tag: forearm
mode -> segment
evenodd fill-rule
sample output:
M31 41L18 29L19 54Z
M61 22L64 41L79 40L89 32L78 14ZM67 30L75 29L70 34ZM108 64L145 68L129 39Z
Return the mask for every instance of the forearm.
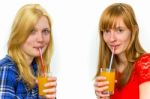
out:
M141 84L140 87L140 94L139 92L140 99L150 99L150 94L149 96L150 90L150 81L148 81L146 82Z

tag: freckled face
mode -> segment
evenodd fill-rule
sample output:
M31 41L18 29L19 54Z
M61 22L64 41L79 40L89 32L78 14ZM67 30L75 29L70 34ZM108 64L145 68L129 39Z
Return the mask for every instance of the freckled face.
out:
M47 18L44 16L42 16L37 22L34 27L33 32L32 30L26 41L22 44L21 48L27 57L31 57L33 58L40 55L39 52L39 48L43 49L42 50L42 52L44 52L49 44L50 38L50 26L49 26Z
M116 22L116 27L112 29L105 30L103 33L103 38L107 45L110 49L112 52L113 47L115 47L115 54L120 55L120 54L124 54L124 53L126 49L129 44L131 37L131 32L127 27L121 18L118 18Z

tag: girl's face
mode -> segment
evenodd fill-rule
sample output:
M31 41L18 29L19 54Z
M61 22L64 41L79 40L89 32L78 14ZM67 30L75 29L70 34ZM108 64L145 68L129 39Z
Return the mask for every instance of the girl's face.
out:
M49 26L47 18L44 16L42 16L37 22L34 27L27 39L22 45L21 48L27 57L31 57L32 58L36 57L40 55L39 52L39 48L43 49L42 50L42 54L44 52L49 44L50 38L50 26Z
M115 47L114 54L115 54L119 55L124 54L126 49L129 44L131 37L131 32L127 27L123 21L123 20L122 18L118 18L116 21L116 25L115 28L109 29L104 31L103 34L103 38L105 42L112 52L113 48L114 47Z

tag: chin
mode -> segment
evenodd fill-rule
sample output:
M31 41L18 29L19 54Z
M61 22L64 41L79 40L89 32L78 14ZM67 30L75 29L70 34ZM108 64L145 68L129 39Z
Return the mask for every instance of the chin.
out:
M121 53L117 51L114 52L115 55L119 55Z
M119 52L115 52L116 55L120 55L125 53Z
M35 55L35 57L39 57L41 55Z
M39 53L33 53L32 56L37 57L41 56L40 55Z

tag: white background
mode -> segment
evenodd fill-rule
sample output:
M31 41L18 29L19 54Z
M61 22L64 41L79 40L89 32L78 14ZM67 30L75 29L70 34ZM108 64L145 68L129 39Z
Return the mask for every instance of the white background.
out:
M125 2L131 4L136 14L140 29L140 40L142 45L146 51L150 51L150 44L147 42L150 42L150 30L149 32L150 24L150 14L148 10L150 9L150 4L148 0L91 0L5 0L0 3L0 58L2 58L6 55L7 51L7 41L9 36L12 23L17 11L25 4L30 3L39 3L47 10L51 17L52 21L53 34L54 38L55 49L51 65L52 65L52 72L54 76L57 76L57 98L60 99L96 99L93 86L93 79L96 71L96 67L97 63L99 38L98 35L98 28L99 18L101 14L105 7L114 2Z

